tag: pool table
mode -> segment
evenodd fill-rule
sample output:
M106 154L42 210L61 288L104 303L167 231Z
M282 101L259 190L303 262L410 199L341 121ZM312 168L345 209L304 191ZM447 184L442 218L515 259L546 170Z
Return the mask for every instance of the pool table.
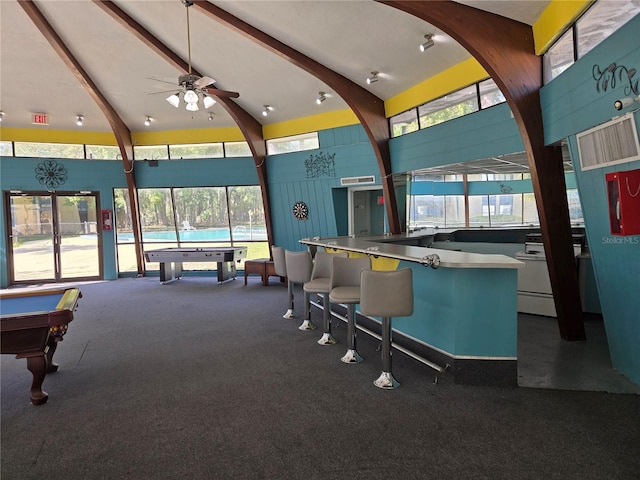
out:
M218 282L222 283L236 278L236 269L235 264L246 258L247 252L247 247L205 247L197 248L180 247L176 248L168 248L146 251L144 253L147 262L160 262L160 280L162 284L181 278L182 268L182 263L187 262L217 262L217 274Z
M33 379L30 391L31 402L35 405L41 405L47 402L48 394L42 390L42 384L47 373L56 372L59 366L52 361L58 343L67 331L68 325L73 319L77 304L82 295L78 288L60 288L34 291L13 291L0 295L0 354L15 354L17 358L27 358L27 369L32 373Z

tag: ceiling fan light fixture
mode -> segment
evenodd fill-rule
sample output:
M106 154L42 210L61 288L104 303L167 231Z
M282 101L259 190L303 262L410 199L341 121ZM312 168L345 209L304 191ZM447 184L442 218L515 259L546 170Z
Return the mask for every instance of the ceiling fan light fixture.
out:
M204 95L203 98L203 104L205 109L207 109L211 107L216 104L216 100L211 97L207 95Z
M421 52L425 52L425 51L433 46L434 46L434 42L433 38L434 34L428 34L424 36L425 40L419 47Z
M83 124L83 117L82 115L78 115L76 121L76 125L78 126L82 126Z
M167 102L169 103L176 108L180 107L179 106L180 100L179 94L175 93L166 98Z
M184 101L188 104L197 104L198 101L198 97L197 93L193 90L187 90L184 94Z
M187 103L186 108L186 110L193 112L200 110L197 103Z
M379 72L377 71L372 71L370 76L366 79L367 84L371 84L377 82L378 80L378 76Z

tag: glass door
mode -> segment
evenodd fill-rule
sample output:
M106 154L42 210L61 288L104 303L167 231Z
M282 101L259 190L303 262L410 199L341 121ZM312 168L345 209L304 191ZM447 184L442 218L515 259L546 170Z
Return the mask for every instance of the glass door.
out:
M8 248L9 252L8 261L10 273L10 283L58 282L74 279L98 279L102 277L101 266L100 243L97 208L98 200L96 194L28 193L11 193L6 195L7 217L10 222Z

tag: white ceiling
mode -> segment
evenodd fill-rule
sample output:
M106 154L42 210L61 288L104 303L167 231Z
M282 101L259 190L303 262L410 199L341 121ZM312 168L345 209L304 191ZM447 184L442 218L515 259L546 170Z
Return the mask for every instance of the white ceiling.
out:
M384 101L469 57L468 53L449 37L421 20L390 7L370 0L344 1L297 0L293 1L235 1L211 2L366 88ZM147 114L155 119L149 129L157 131L214 127L228 127L236 125L220 105L214 105L215 121L207 122L208 113L202 109L192 114L181 106L178 110L165 101L167 94L149 94L174 88L161 80L176 84L179 72L89 0L39 0L34 2L131 131L145 130L143 122ZM208 17L192 6L189 10L191 38L191 59L195 69L217 80L217 88L240 92L238 104L262 124L275 123L330 111L347 109L347 104L318 79ZM49 129L60 130L111 131L110 127L101 111L77 79L65 65L15 0L0 0L0 110L5 112L2 127L35 128L31 125L32 113L48 113L50 120ZM186 61L188 57L186 9L180 0L117 0L116 4ZM471 0L460 2L530 24L535 22L550 1ZM435 33L436 46L421 54L418 47L426 33ZM373 70L380 71L381 81L367 86L364 79ZM328 92L329 99L318 106L315 101L319 91ZM273 105L274 111L266 118L260 114L265 104ZM84 115L84 127L75 125L76 115Z

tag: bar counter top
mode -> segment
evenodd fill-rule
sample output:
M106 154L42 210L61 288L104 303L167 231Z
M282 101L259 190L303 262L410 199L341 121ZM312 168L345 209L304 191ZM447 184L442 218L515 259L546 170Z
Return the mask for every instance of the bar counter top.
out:
M336 249L424 264L429 255L437 255L440 261L439 266L446 268L510 269L525 268L525 263L508 256L499 254L481 254L432 248L414 245L425 235L417 233L411 234L386 235L353 237L321 237L306 238L300 239L301 244L329 249Z

